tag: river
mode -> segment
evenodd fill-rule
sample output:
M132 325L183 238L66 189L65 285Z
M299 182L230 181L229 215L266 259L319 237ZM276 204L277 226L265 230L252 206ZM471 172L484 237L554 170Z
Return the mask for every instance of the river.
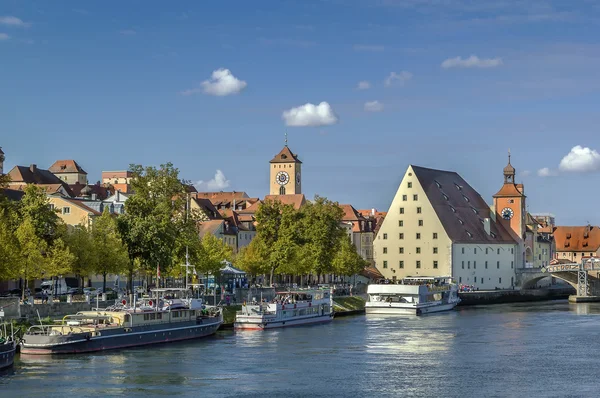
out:
M570 304L565 301L539 303L462 307L450 312L419 317L359 316L340 318L329 324L260 332L252 331L242 332L224 331L203 340L87 355L55 357L20 357L13 370L0 376L0 397L44 397L65 396L86 397L121 396L134 397L160 396L247 397L372 397L389 396L448 397L581 397L599 396L597 379L600 354L600 304Z

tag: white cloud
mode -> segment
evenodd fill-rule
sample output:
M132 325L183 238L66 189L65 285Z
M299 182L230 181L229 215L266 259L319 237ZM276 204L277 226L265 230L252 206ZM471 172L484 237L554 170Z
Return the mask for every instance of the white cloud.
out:
M463 58L459 56L453 58L449 58L443 61L441 65L442 68L451 68L455 67L470 68L488 68L495 67L499 66L503 64L502 59L498 57L494 58L480 58L476 55L472 55L467 58Z
M530 175L531 175L531 171L529 170L523 170L523 171L519 173L521 177L526 177Z
M384 105L378 101L376 100L374 101L366 102L364 105L364 110L368 112L379 112L383 110L384 109Z
M408 81L412 79L413 76L411 72L405 71L401 71L400 73L392 72L390 74L385 80L384 83L387 87L391 86L395 84L402 86Z
M357 89L360 90L366 90L371 88L371 86L370 82L366 81L360 81L357 85Z
M218 169L215 174L214 178L208 181L199 180L194 186L200 191L220 191L225 189L230 186L230 181L227 179L222 171Z
M0 25L4 25L16 27L28 27L32 24L25 22L19 18L12 16L0 16Z
M209 95L224 96L240 93L247 85L247 81L240 80L233 76L229 69L221 68L212 72L211 79L203 81L201 84L201 88L191 88L180 93L183 95L190 95L201 92Z
M325 102L321 102L320 104L316 105L310 103L283 111L282 118L287 126L318 126L331 125L338 122L338 118L333 111L329 103Z
M600 171L600 155L597 151L590 148L577 145L571 149L571 150L561 161L559 165L559 170L566 172L577 172L582 173Z
M546 167L542 168L537 171L537 175L541 177L546 177L555 176L556 174L556 172Z
M122 35L129 36L137 34L137 32L135 30L131 29L125 29L118 32Z
M0 41L7 40L11 37L8 34L4 33L0 33Z
M354 45L354 47L353 47L355 51L360 51L377 52L381 52L385 50L385 47L382 45Z

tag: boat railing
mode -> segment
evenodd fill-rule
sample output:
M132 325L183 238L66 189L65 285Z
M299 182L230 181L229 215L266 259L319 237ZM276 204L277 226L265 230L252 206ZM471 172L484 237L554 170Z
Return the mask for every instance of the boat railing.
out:
M27 334L32 335L49 335L53 332L56 332L62 335L66 335L74 333L83 333L88 331L80 327L76 326L58 325L33 325L28 329Z

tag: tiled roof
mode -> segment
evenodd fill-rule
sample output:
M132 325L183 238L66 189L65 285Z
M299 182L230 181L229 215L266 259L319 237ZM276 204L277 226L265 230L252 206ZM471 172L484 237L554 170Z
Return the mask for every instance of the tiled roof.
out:
M306 201L304 194L292 194L288 195L266 195L263 201L278 201L285 205L291 205L297 210L304 205Z
M68 194L72 196L72 192L68 184L67 184L59 178L47 170L37 168L37 166L32 164L30 167L20 166L15 166L8 174L10 178L10 185L36 184L37 185L59 185L63 186Z
M287 145L269 162L272 163L288 163L292 162L299 163L303 163L298 159L297 154L293 154L292 152Z
M74 173L87 174L76 161L72 160L57 160L48 170L53 173Z
M78 183L74 184L70 184L69 186L72 192L74 197L78 197L82 195L82 190L87 187L90 189L90 194L96 194L98 199L105 199L111 194L109 190L105 187L97 184L92 185L88 185Z
M503 227L501 223L497 223L490 219L491 235L487 234L484 229L484 218L490 218L490 208L477 191L472 188L462 177L455 172L444 171L415 166L411 166L413 170L449 237L455 243L516 243L514 235Z
M196 202L196 203L210 220L221 219L219 212L215 207L212 202L208 199L202 198L192 198L190 199Z
M359 274L368 278L372 280L377 280L384 279L384 277L381 273L377 268L373 266L369 266L362 270Z
M5 189L0 189L0 194L13 201L17 201L21 200L25 193L21 190L12 189L8 188L3 188Z
M60 198L67 202L72 204L82 209L95 215L101 215L102 213L89 207L80 201L81 200L70 198Z
M558 226L554 228L554 238L556 245L556 251L575 252L573 251L586 252L596 252L600 247L600 227L596 226Z
M199 192L191 193L192 197L208 199L214 204L218 202L231 202L234 200L245 199L249 198L246 192L239 192L233 191L227 192L221 191L219 192Z
M526 196L524 195L523 195L522 191L519 190L517 185L510 183L505 183L501 188L493 197L505 197Z
M224 222L223 220L209 220L211 221L206 221L201 223L199 230L199 236L201 237L207 234L207 233L211 233L213 234L219 230L219 229Z

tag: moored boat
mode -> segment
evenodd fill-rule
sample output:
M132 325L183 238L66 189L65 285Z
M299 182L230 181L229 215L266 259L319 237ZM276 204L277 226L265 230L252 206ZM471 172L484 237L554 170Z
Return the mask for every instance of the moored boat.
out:
M13 364L17 345L14 330L12 324L2 323L0 326L0 370L10 368Z
M334 315L331 291L324 290L298 290L278 293L271 302L261 301L244 302L241 311L236 312L235 330L260 330L328 322L332 320Z
M422 315L430 313L452 310L460 301L458 294L458 288L449 277L408 277L397 283L387 281L369 285L367 290L368 300L365 305L366 314L405 314Z
M21 354L62 354L91 352L200 338L214 334L223 322L222 311L216 307L207 307L202 305L200 300L177 296L186 294L186 289L155 289L156 298L147 298L128 307L125 301L122 306L116 306L102 310L84 311L65 316L58 325L34 325L23 335Z

